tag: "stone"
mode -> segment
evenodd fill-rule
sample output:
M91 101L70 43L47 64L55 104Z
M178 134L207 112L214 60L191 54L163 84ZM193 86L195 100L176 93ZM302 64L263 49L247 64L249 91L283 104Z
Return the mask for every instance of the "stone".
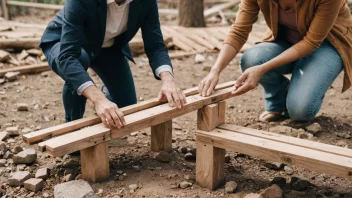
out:
M263 165L266 167L270 169L276 170L280 170L282 167L284 165L278 162L267 162Z
M238 186L236 182L234 181L230 181L226 183L225 186L225 193L229 194L233 193L237 190L237 186Z
M251 193L249 194L242 198L264 198L259 194Z
M41 73L41 77L45 77L44 78L49 76L52 71L46 71Z
M5 83L6 82L5 79L1 78L0 79L0 85ZM1 92L1 95L5 95L5 92Z
M289 133L293 132L293 128L291 127L278 125L278 126L273 127L269 128L270 133L271 132L282 133Z
M9 151L6 151L4 155L3 156L4 159L12 159L13 158L13 154Z
M302 191L306 189L307 187L311 185L307 178L301 177L292 177L290 183L290 184L292 188L293 189L297 191Z
M179 185L179 189L180 188L184 189L192 186L192 183L186 181L182 181Z
M286 179L287 178L280 177L276 177L270 182L273 184L280 186L285 186L287 182Z
M35 150L31 148L29 148L17 154L13 157L13 160L15 164L30 164L34 163L37 159L37 155Z
M23 186L24 182L29 179L31 178L29 177L31 177L29 172L27 171L18 171L17 173L16 171L8 181L10 186L16 187Z
M136 184L132 184L128 186L130 190L136 190L138 187L138 185Z
M308 132L313 134L314 135L317 133L322 131L322 126L321 128L320 124L316 123L314 123L310 125L305 128Z
M33 64L37 64L37 59L34 58L30 56L29 56L24 60L25 64L32 65Z
M8 136L18 136L19 134L19 132L18 127L8 127L4 130L6 130L7 133L8 131Z
M195 175L194 175L186 174L188 175L184 175L184 179L189 182L194 183L196 179Z
M89 184L89 183L83 180L76 180L68 182L67 182L54 186L54 197L57 198L98 198L94 191Z
M1 141L0 142L0 151L4 151L7 150L5 142Z
M186 153L184 157L184 159L188 161L192 161L196 160L196 156L191 153Z
M0 133L0 141L2 141L9 137L9 132L5 131L1 132Z
M39 191L43 189L44 183L43 179L33 178L29 179L24 182L24 188L31 191L35 192Z
M136 136L140 133L138 131L137 132L133 132L132 131L131 136Z
M63 180L66 182L68 182L74 180L75 178L73 174L68 174L64 176Z
M25 128L21 130L22 135L23 134L26 134L32 132L33 130L27 127L25 127Z
M0 62L2 62L7 61L10 57L10 53L6 52L8 51L0 50Z
M17 103L17 111L28 111L28 104L26 103Z
M0 167L4 167L6 165L7 161L6 159L0 159Z
M22 61L23 60L29 55L26 50L22 50L20 54L17 55L17 57L18 61Z
M39 178L44 180L48 178L50 174L50 169L46 168L40 168L42 169L38 169L35 175L35 178Z
M201 54L196 54L195 59L194 59L196 63L203 63L205 61L205 57Z
M170 158L169 154L167 152L163 151L159 152L155 157L155 161L156 160L159 162L166 163L170 162L171 159Z
M49 196L49 194L45 192L45 194L44 192L42 196L45 198L48 198Z
M347 143L344 141L341 140L337 142L336 145L337 146L343 147L347 146Z
M41 50L33 48L33 49L26 50L28 51L26 52L30 55L35 56L39 56L43 54L43 52Z
M82 179L82 175L80 174L78 174L75 179L75 180L79 180Z
M12 81L17 80L19 75L20 75L20 72L7 72L4 77L5 77L5 79L9 80L7 81Z
M283 193L279 186L275 184L271 186L272 187L267 188L261 192L260 191L260 195L264 198L281 198L283 197Z
M294 173L294 169L290 166L286 165L284 168L285 173L288 175L292 175Z
M17 154L23 151L23 148L19 146L15 146L11 151L13 152L11 153Z

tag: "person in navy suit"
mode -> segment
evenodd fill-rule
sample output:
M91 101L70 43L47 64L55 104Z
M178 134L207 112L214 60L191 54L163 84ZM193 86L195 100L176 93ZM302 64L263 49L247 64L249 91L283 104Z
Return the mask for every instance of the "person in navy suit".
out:
M174 79L172 66L167 49L164 43L159 20L157 0L66 0L64 7L48 25L41 39L40 45L52 70L62 78L65 82L62 92L66 118L66 122L82 118L84 113L87 98L94 104L96 112L106 126L110 128L120 128L126 124L123 114L119 108L137 103L133 79L127 59L134 62L128 43L132 39L139 29L141 29L146 54L156 79L162 80L163 84L159 96L159 100L168 100L170 105L180 108L186 104L186 98L182 91L177 87ZM103 82L107 90L105 94L95 86L93 81L87 72L88 67L92 68L98 75Z

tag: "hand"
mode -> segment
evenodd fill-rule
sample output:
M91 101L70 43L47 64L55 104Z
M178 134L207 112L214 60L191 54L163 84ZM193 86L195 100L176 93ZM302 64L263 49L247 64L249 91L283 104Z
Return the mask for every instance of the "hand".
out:
M214 71L212 70L200 83L198 87L199 94L204 97L206 96L210 96L212 93L215 87L218 83L219 79L219 72L214 70Z
M260 66L255 66L245 70L245 71L237 80L235 84L234 89L231 93L235 96L241 95L255 88L257 85L260 79L265 73L262 67Z
M95 108L96 112L106 127L112 129L112 128L116 128L120 129L122 126L126 125L125 118L124 120L124 115L120 109L119 109L115 103L112 103L112 102L105 98L103 98L95 103Z
M169 103L170 107L174 107L176 104L176 107L180 109L183 106L187 103L186 98L186 97L182 91L182 90L177 87L173 77L169 72L162 72L160 75L161 80L162 78L163 84L159 94L158 101L161 101L167 99L167 100Z

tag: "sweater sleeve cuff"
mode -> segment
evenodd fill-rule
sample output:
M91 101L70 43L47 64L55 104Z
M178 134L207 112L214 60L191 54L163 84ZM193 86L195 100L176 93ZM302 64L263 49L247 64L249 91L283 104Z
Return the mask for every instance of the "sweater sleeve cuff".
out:
M237 52L241 52L240 51L243 46L243 44L242 44L237 40L231 36L227 36L223 44L228 44L235 48L237 51Z
M163 66L159 66L155 71L156 76L159 78L160 78L160 74L163 72L168 72L173 75L173 71L171 66L169 65L161 65Z
M88 81L84 83L78 87L77 92L78 95L82 95L82 92L87 88L94 85L95 84L91 81Z

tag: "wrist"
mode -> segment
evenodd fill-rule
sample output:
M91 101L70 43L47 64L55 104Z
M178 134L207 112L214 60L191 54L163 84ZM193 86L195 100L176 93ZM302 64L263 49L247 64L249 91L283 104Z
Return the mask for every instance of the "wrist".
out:
M164 82L165 81L174 80L174 78L172 74L170 72L166 71L161 73L160 74L160 79Z
M215 66L213 66L210 71L210 73L217 75L220 75L220 71L219 67Z

